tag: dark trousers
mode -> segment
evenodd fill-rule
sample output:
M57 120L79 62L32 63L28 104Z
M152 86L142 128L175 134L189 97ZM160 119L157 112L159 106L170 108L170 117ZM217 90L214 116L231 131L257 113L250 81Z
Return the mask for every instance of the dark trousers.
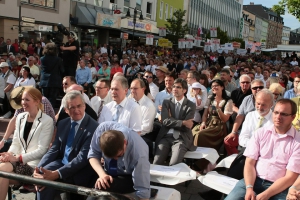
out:
M3 102L3 114L5 114L10 111L12 112L13 115L15 110L11 107L11 106L9 102L9 100L5 92L5 96Z
M45 96L50 102L53 108L55 108L55 106L56 100L60 92L60 88L52 87L43 87L42 90L43 96Z
M144 140L145 141L149 148L149 158L153 158L154 157L153 152L153 147L154 149L153 142L157 141L156 140L156 138L158 134L161 127L161 123L157 121L155 121L153 125L153 129L152 132L146 134L142 136L141 136Z

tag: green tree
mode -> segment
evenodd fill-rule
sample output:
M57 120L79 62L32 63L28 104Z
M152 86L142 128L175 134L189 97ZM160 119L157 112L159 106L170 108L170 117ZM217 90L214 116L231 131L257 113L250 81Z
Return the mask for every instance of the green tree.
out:
M285 14L285 10L287 10L287 12L294 16L300 21L300 0L282 0L277 3L279 4L273 5L272 10L278 14L279 15L283 15Z
M227 33L227 31L224 31L219 28L221 27L217 27L217 38L220 39L220 44L224 44L228 42L229 40ZM209 29L208 31L208 34L206 34L206 38L210 39L211 38Z
M188 31L189 30L187 24L183 25L184 19L185 13L186 15L186 10L182 10L180 9L176 11L175 11L172 18L167 19L168 24L165 24L167 30L167 34L166 38L173 42L173 44L176 43L176 44L178 43L178 39L183 38L184 38L184 36Z

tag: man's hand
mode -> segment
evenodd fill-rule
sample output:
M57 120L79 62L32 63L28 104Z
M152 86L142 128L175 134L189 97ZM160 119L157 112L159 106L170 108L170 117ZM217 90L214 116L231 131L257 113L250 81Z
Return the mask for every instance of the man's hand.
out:
M261 193L256 196L256 200L267 200L271 197L267 195L266 192L263 192Z
M234 141L238 138L237 135L238 134L232 133L231 133L225 137L224 140L225 141L227 141L231 139Z
M290 188L287 196L286 199L291 200L296 200L300 199L300 192L294 189L295 188Z
M256 195L254 191L253 190L253 189L248 188L246 191L245 200L256 200Z
M38 167L35 167L35 169L33 175L34 178L43 179L44 179L43 175L41 173L40 175L40 171ZM36 191L40 191L44 190L45 187L43 186L35 185L35 187Z
M162 109L162 105L158 105L158 110L161 111Z
M65 50L65 47L64 46L60 46L61 51L62 50Z
M87 87L88 85L88 83L85 83L84 86Z
M193 127L193 119L189 119L191 120L185 120L183 121L183 125L190 129Z
M95 184L95 188L98 189L102 189L102 188L104 189L109 188L111 183L113 182L113 178L110 176L106 174L105 175L98 178Z

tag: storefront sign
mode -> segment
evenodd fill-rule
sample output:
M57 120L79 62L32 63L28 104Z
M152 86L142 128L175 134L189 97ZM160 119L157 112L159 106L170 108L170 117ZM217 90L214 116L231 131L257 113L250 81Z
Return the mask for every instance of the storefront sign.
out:
M240 18L239 31L239 38L243 38L243 34L244 22L244 18L242 18L244 17Z
M156 33L157 34L159 33L159 29L153 24L144 20L145 21L138 21L137 19L135 26L135 30L146 32ZM121 20L121 26L122 28L133 29L134 26L133 19L128 19L126 18Z
M121 26L121 18L116 16L104 14L97 12L96 18L95 25L108 27L113 28L118 28L118 30Z

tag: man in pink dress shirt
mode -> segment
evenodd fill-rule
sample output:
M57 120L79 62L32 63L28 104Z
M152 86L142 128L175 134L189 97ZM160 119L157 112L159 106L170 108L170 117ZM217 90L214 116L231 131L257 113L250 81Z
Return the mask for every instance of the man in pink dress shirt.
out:
M244 169L244 178L239 181L225 200L263 200L267 199L274 200L285 200L289 188L297 178L300 172L300 135L292 125L293 120L297 111L297 107L295 103L289 99L281 99L276 104L272 116L274 125L260 128L254 132L252 137L248 143L247 147L243 155L247 156Z

